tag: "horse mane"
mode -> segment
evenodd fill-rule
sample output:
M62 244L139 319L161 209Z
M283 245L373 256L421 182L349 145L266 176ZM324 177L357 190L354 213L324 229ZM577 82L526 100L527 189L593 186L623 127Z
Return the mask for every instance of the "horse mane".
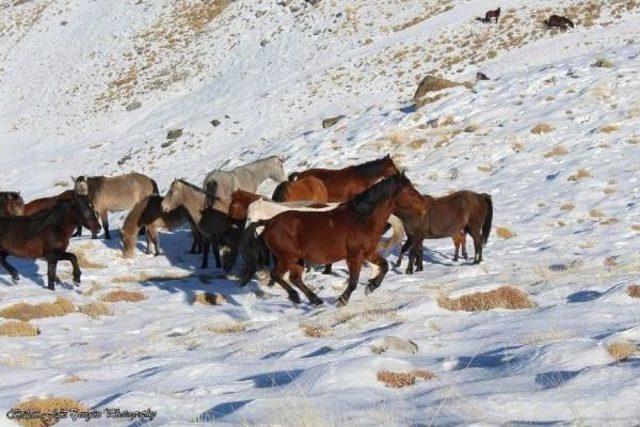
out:
M285 194L289 186L290 182L291 181L285 181L277 185L272 196L272 200L278 202L280 202L284 200Z
M57 204L50 209L40 212L28 217L28 228L31 233L36 234L41 233L43 229L58 222L61 216L69 211L73 203L72 201L68 201Z
M381 181L356 196L348 202L347 202L350 209L363 218L370 216L378 205L384 200L391 198L396 192L398 188L398 180L397 176L392 176Z
M368 162L353 166L354 170L364 179L369 179L374 178L381 175L380 173L384 163L388 160L387 156L382 158L373 160Z

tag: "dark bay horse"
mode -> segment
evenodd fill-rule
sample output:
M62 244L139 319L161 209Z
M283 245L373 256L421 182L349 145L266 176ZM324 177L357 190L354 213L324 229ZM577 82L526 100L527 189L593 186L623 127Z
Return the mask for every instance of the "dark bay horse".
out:
M347 202L342 203L333 210L315 212L307 211L286 211L269 220L256 222L249 228L266 225L261 237L264 244L275 260L275 266L271 273L271 278L285 289L291 301L299 304L300 298L297 292L282 278L289 271L290 281L304 293L312 304L320 305L323 301L302 282L303 265L299 260L306 260L315 264L326 264L346 260L349 271L348 286L337 302L339 306L346 304L356 287L363 264L367 261L379 267L379 273L367 284L367 294L379 287L388 269L388 263L376 250L389 217L398 205L406 208L422 202L422 197L403 174L396 174L376 184ZM267 252L255 233L248 246L254 247L255 258L248 263L255 265L269 258L260 255Z
M25 204L24 209L24 215L28 216L42 211L51 209L56 205L62 202L67 202L73 200L75 194L74 190L67 190L55 196L46 197L35 199Z
M395 175L400 172L389 155L385 157L358 165L352 166L337 170L325 169L311 169L298 173L294 173L289 176L290 181L300 180L304 178L312 176L320 180L324 185L327 191L328 198L327 202L344 202L348 200L367 189L381 179Z
M57 263L61 260L66 260L71 262L73 266L73 279L76 284L80 283L81 274L76 255L66 251L73 232L81 225L96 233L100 228L98 217L91 204L85 197L75 196L72 201L59 203L52 208L30 216L0 218L0 263L10 274L15 284L20 279L17 270L7 262L6 258L10 255L29 259L42 258L46 259L48 263L48 288L54 291Z
M544 21L548 28L556 27L566 31L569 27L573 29L575 24L569 19L563 16L555 15L551 15L548 19Z
M7 216L19 216L24 215L24 202L19 192L0 192L0 217Z
M286 181L279 184L273 193L272 200L276 202L313 201L314 202L325 203L329 201L327 189L321 180L312 176L307 176L305 177L299 178L294 181Z
M422 204L425 212L423 215L416 215L410 211L396 211L396 215L403 219L410 241L409 264L407 268L407 274L413 274L413 265L416 264L418 271L422 270L423 239L435 239L449 237L453 238L456 245L455 259L457 259L459 245L464 245L464 233L470 234L473 238L475 251L474 264L482 262L482 247L487 243L491 229L493 214L493 206L491 196L485 193L477 193L470 191L458 191L445 196L437 198L427 195L423 196ZM466 248L462 254L465 255Z

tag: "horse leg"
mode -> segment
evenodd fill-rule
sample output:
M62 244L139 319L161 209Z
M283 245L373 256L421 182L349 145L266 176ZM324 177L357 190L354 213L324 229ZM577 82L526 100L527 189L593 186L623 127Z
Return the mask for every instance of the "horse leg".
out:
M0 252L0 265L1 265L8 271L11 276L12 280L14 284L17 284L19 280L19 275L17 271L13 266L9 264L6 258L9 254L5 252Z
M465 230L462 230L460 234L461 243L462 251L462 256L466 261L468 258L468 254L466 248L466 234Z
M421 242L418 249L418 253L415 261L416 263L416 271L423 271L424 248Z
M406 252L410 247L412 243L412 236L408 235L407 240L402 246L400 252L398 259L395 265L396 268L400 267L403 257Z
M153 226L149 225L148 227L147 225L147 235L150 239L152 244L153 244L155 251L155 256L159 256L160 254L159 241L159 234L157 228ZM151 254L151 249L148 242L147 247L147 252Z
M324 302L318 296L305 285L302 279L302 275L304 268L298 264L297 264L290 269L290 279L293 284L299 289L303 292L310 302L315 305L320 305Z
M60 251L55 254L56 256L56 262L60 260L64 260L68 261L72 264L73 270L73 280L76 285L81 284L81 272L76 255L72 253Z
M380 286L382 281L389 269L388 263L381 255L375 252L367 258L367 262L368 261L378 266L380 270L376 276L369 281L365 291L366 296L371 293Z
M473 239L474 243L474 260L473 264L479 264L482 260L482 239L479 227L471 227L471 235Z
M360 271L362 267L364 260L362 256L356 256L347 258L347 262L349 273L348 285L344 292L339 298L336 304L339 308L347 304L353 291L354 291L357 285L359 277Z
M330 263L328 264L325 265L322 275L323 274L325 275L332 274L332 264Z
M78 226L76 232L71 236L74 237L81 237L82 235L82 225Z
M151 249L152 243L152 238L149 230L147 230L146 235L146 254L149 255L152 253L152 247Z
M455 234L451 237L454 243L454 256L453 260L454 262L458 261L459 257L459 251L461 242L460 241L460 234Z
M203 237L203 242L202 261L201 268L204 269L208 267L208 261L209 251L210 241L208 237Z
M218 239L214 238L212 238L210 244L211 242L211 248L213 252L216 264L216 268L220 269L221 267L222 269L221 255L220 257L219 243Z
M47 255L47 260L48 268L47 272L48 282L48 290L55 290L56 275L57 263L57 257L54 253Z
M296 304L300 304L300 298L298 293L283 279L283 275L285 274L288 269L287 267L287 263L280 261L282 260L276 259L276 265L271 273L271 280L278 283L287 293L290 300ZM290 265L296 264L295 262L291 262Z

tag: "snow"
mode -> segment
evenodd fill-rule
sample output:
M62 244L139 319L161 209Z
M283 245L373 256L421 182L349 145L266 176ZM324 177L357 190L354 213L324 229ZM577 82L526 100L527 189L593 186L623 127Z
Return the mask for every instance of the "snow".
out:
M473 22L488 6L480 0L406 4L402 1L322 1L314 8L293 0L285 7L274 2L234 1L200 33L187 31L169 0L112 3L77 0L33 0L18 6L0 5L0 190L21 190L25 200L61 192L60 182L80 174L115 174L133 170L151 175L164 192L176 176L198 184L213 167L232 167L274 154L285 155L287 173L313 166L340 167L391 153L421 192L439 196L463 188L493 195L494 228L481 265L454 261L451 239L425 241L425 271L408 277L402 268L391 270L378 290L367 297L360 285L346 308L334 308L347 278L345 263L334 265L334 277L311 272L303 278L325 301L325 306L293 305L280 288L253 282L243 288L214 269L199 270L199 256L187 254L191 239L187 229L161 235L162 256L123 259L117 231L112 241L77 239L70 246L107 268L84 269L81 288L59 285L54 293L42 287L47 264L10 258L22 276L18 286L0 272L0 309L18 302L41 303L62 295L78 305L98 300L110 290L121 288L146 293L145 301L109 303L114 315L93 319L79 313L30 321L43 332L35 338L0 338L0 409L3 413L23 398L67 395L93 408L152 409L159 413L151 425L219 424L278 425L481 425L539 423L634 425L640 423L640 358L615 363L606 346L619 341L640 342L638 301L626 295L627 286L639 282L640 193L638 189L640 132L638 8L615 12L606 8L592 26L580 25L567 33L547 32L538 22L546 15L586 4L573 0L529 2L514 0L502 2L503 15L511 13L522 21L497 27ZM537 308L474 313L450 312L438 306L436 298L490 290L503 285L518 286L530 295ZM409 104L418 79L432 70L456 81L472 80L479 69L493 79L447 91L444 97L415 111ZM149 68L140 67L129 97L118 95L106 103L96 101L134 64L143 64L146 53L130 56L141 43L161 54ZM378 370L407 371L426 368L438 377L401 389L390 389L376 379ZM378 355L371 350L390 335L417 343L415 355L392 349ZM162 40L141 37L149 27L172 30L189 43L168 49ZM215 307L192 303L195 292L223 293L229 302ZM462 41L487 36L473 64ZM175 82L152 86L166 68L176 72ZM320 120L342 114L347 117L329 129L321 129ZM508 32L525 37L525 42L498 46ZM184 135L167 147L166 132L184 127ZM530 130L540 122L553 126L553 132L536 135ZM388 30L424 14L424 20L399 31ZM496 235L495 227L506 227L516 235L506 240ZM441 60L463 54L462 62L444 68ZM323 329L319 338L305 336L304 326ZM599 57L613 62L613 69L591 66ZM59 266L63 280L70 283L70 265ZM117 229L125 214L112 214L112 229ZM260 190L269 196L276 183L266 182ZM142 108L127 112L125 106L138 99ZM585 179L571 179L582 168L590 173ZM599 130L613 123L620 128L608 133ZM567 154L547 154L560 145ZM483 57L491 48L498 53L494 59ZM85 381L64 382L72 374Z

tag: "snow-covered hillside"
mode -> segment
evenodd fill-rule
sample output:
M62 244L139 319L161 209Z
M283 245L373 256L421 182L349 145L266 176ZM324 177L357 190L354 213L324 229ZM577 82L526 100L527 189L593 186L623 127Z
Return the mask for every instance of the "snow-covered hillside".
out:
M491 193L495 207L494 228L481 265L453 261L451 239L426 241L426 271L407 277L403 268L390 271L379 290L367 298L360 286L347 307L338 309L333 304L345 285L346 265L337 264L334 277L309 272L304 279L326 302L325 307L292 306L281 289L253 282L243 289L214 270L199 270L199 257L185 253L190 241L186 230L162 235L163 256L123 260L116 232L114 241L73 240L72 249L89 259L80 289L59 286L54 294L42 287L46 263L12 259L23 277L17 286L0 270L0 310L16 303L51 302L59 295L79 306L97 301L114 289L142 292L149 298L141 301L108 303L112 315L93 318L80 312L29 321L42 331L36 338L0 337L0 412L25 399L46 396L69 396L92 408L153 409L159 413L151 425L220 424L263 425L380 425L535 424L635 425L640 423L640 361L638 354L618 363L607 350L610 343L640 344L639 299L627 295L628 285L640 282L640 153L640 3L626 0L501 1L501 23L488 25L474 19L499 5L477 0L407 2L403 0L238 1L144 0L120 2L76 0L34 0L0 4L0 190L21 190L25 201L67 189L70 175L141 171L155 178L164 192L175 176L200 184L209 169L235 166L273 154L284 155L288 172L313 166L340 167L391 153L422 193L440 195L459 188ZM455 313L439 306L437 298L491 290L505 284L523 289L537 305L534 309ZM417 111L410 101L420 79L429 73L474 84L443 91ZM392 389L377 380L379 370L407 371L425 368L437 377L405 388ZM577 28L566 32L545 29L541 21L553 13L572 17ZM227 303L213 306L192 302L203 291L225 294ZM388 336L417 344L381 351ZM321 129L322 119L345 114L333 128ZM170 129L184 129L178 140L166 139ZM492 80L474 83L477 71L485 72ZM70 282L70 267L61 263L61 277ZM261 190L268 196L275 185L268 181ZM112 229L124 215L113 214Z

